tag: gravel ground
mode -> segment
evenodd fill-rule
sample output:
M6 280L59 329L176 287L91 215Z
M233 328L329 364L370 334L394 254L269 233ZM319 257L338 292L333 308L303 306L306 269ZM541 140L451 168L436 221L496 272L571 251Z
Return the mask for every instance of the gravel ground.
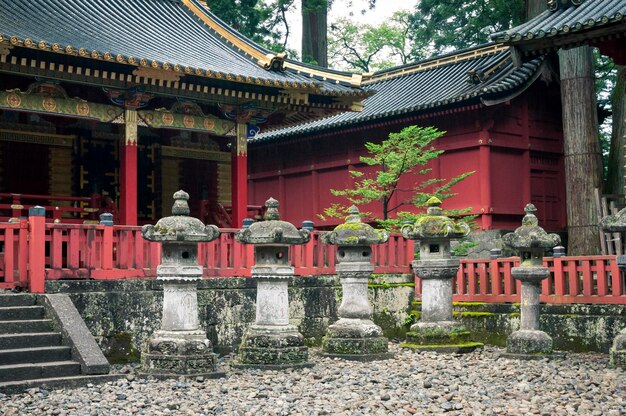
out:
M315 368L282 372L228 369L228 363L233 357L226 357L220 365L227 370L227 378L217 380L183 379L161 381L137 377L133 366L115 367L121 379L101 385L89 385L82 388L49 390L34 388L24 393L8 396L0 394L0 415L116 415L135 414L155 416L164 415L418 415L427 414L470 415L626 415L626 370L609 368L606 355L570 354L567 359L558 361L517 361L500 358L501 349L490 347L467 355L442 355L401 350L394 344L390 344L396 358L386 361L359 363L318 357L316 350L311 350Z

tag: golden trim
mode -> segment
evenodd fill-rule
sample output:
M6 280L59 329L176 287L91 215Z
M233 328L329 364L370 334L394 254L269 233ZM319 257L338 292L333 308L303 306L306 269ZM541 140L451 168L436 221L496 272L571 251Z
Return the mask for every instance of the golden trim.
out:
M504 51L509 49L509 46L498 45L492 45L436 59L437 58L396 69L372 75L363 85L366 85L383 80L439 67L445 65L459 62Z
M0 141L17 142L39 144L63 147L73 147L73 140L77 137L73 135L63 135L48 133L34 132L30 132L8 129L0 129Z
M165 157L191 159L213 161L220 163L231 163L231 153L229 152L210 151L208 150L188 148L172 146L161 146L161 156Z

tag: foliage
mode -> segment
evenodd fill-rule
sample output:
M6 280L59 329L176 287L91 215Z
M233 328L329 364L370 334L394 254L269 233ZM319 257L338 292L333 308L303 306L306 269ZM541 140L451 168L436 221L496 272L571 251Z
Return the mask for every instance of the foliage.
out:
M364 145L370 155L359 158L362 164L377 168L373 174L366 174L360 170L350 171L351 176L356 180L353 187L341 190L331 190L334 196L344 196L349 203L360 206L377 201L382 204L383 218L377 220L382 227L389 229L399 229L403 221L414 221L419 214L397 210L403 206L410 205L424 207L429 197L436 196L442 200L454 196L450 188L475 172L467 172L449 180L437 178L426 179L411 189L399 189L400 179L408 174L427 175L433 170L425 166L444 152L436 149L430 144L444 133L432 127L409 126L398 133L390 133L388 139L378 144L369 142ZM346 215L347 205L334 204L330 207L326 208L320 218L334 217L341 218ZM410 191L411 197L394 205L391 204L392 199L398 191ZM468 210L449 212L450 215L458 215L468 212ZM395 213L395 218L390 218L391 213Z
M400 64L406 64L424 57L424 51L413 44L409 35L411 28L409 12L401 11L395 13L389 21L377 26L357 24L348 19L340 19L330 25L328 42L329 60L334 66L353 71L366 72L383 69Z
M420 0L411 18L413 29L411 33L415 44L431 43L432 47L439 52L444 52L453 49L461 49L488 42L490 34L508 29L522 22L524 14L524 2L520 0Z
M285 51L290 32L290 28L286 16L287 12L294 6L295 0L273 0L269 3L262 0L206 0L211 11L223 21L248 38L268 48L277 52Z

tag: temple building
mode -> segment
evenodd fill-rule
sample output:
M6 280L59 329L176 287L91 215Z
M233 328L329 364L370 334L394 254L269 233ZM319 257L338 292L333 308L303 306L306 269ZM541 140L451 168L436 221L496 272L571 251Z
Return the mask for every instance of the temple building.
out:
M47 221L84 223L94 221L100 212L114 212L116 224L133 225L150 222L169 214L171 195L181 187L192 195L191 215L223 227L239 227L243 218L255 214L260 207L250 206L247 200L247 141L261 129L279 128L342 112L362 110L362 101L374 92L361 88L362 76L300 63L274 53L246 39L216 18L201 0L144 0L44 1L0 0L0 221L25 215L29 206L45 205Z
M281 214L292 223L314 218L317 227L329 227L340 221L333 218L322 221L315 216L334 202L343 202L331 194L330 189L344 189L351 185L350 171L357 167L367 172L359 157L365 155L364 143L381 141L409 125L434 126L446 133L433 142L436 148L445 151L429 166L433 171L425 177L451 179L464 172L476 172L451 190L458 195L444 201L444 208L455 209L470 207L479 227L484 231L516 228L524 206L530 201L538 207L541 222L549 231L563 231L566 223L563 162L563 139L557 63L549 56L539 55L517 66L509 46L487 44L375 73L363 79L364 90L377 93L365 100L363 112L345 113L291 127L262 133L250 140L249 183L249 202L260 205L267 195L275 195L282 203ZM410 200L414 186L425 179L407 175L401 182L391 206ZM382 219L381 204L373 203L363 209ZM407 204L402 210L416 210Z

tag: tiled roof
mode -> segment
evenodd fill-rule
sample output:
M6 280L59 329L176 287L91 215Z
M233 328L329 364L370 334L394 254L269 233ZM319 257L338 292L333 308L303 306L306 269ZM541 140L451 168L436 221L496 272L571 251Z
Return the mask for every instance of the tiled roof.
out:
M478 103L482 100L494 100L524 89L538 74L543 57L537 58L518 67L513 64L509 48L492 44L487 44L474 48L375 73L364 86L365 90L377 91L374 95L363 101L364 107L363 112L353 113L344 113L308 123L260 134L249 142L256 143L290 138L412 113L432 112L438 108Z
M332 95L362 95L359 75L316 67L285 59L243 37L207 10L204 0L0 0L0 43L49 52L72 55L136 66L144 66L233 81L275 87L285 87L312 90L319 94Z
M552 11L550 8L527 22L506 31L496 33L491 36L493 40L513 45L542 40L557 44L558 40L565 35L572 35L578 32L584 32L605 26L608 30L610 26L626 23L626 0L570 0L573 4L568 7L558 7L559 0L552 0Z

